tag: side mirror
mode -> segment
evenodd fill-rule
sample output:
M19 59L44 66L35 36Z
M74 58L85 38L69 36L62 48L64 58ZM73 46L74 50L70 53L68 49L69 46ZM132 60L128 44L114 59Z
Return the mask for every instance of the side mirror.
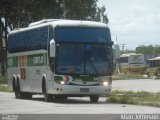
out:
M55 48L56 48L54 39L53 38L50 42L50 57L55 57Z
M111 47L114 43L112 40L110 43Z
M120 48L118 44L114 44L115 55L115 59L119 59L121 54L121 52Z

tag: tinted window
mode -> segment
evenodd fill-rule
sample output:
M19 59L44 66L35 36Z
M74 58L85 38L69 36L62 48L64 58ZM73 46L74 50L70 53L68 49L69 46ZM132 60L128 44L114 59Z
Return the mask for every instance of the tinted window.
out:
M109 29L105 28L101 28L85 27L59 27L57 28L56 29L56 41L61 41L66 42L64 41L71 42L97 42L95 43L100 42L108 43L106 42L111 41L110 33Z
M64 44L58 44L57 47L57 57L56 72L59 74L84 74L105 75L109 73L110 71L110 65L109 66L111 59L108 58L109 54L108 54L109 52L106 45L87 44L66 44L62 43Z
M19 52L29 51L36 50L45 49L46 51L47 47L48 33L48 27L46 26L47 27L43 27L36 29L26 31L13 34L9 36L8 43L8 51L12 53Z
M128 63L128 57L119 57L121 58L117 61L120 63Z

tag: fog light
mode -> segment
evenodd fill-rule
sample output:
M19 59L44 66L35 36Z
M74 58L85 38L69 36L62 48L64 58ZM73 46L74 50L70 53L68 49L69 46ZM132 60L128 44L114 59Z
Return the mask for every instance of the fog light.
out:
M108 84L109 83L105 81L104 83L103 81L103 85L107 86Z

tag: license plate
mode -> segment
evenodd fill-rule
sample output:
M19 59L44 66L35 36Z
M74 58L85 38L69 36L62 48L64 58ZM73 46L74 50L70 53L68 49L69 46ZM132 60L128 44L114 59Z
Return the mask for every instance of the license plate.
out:
M89 88L80 88L80 92L89 92Z

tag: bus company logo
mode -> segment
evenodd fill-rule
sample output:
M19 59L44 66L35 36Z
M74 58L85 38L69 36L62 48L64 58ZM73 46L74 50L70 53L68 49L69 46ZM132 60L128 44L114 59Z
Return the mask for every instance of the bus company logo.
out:
M87 81L85 80L83 80L83 84L86 85L87 83Z
M33 57L33 64L43 64L44 62L44 57L42 56L35 56L37 57Z

